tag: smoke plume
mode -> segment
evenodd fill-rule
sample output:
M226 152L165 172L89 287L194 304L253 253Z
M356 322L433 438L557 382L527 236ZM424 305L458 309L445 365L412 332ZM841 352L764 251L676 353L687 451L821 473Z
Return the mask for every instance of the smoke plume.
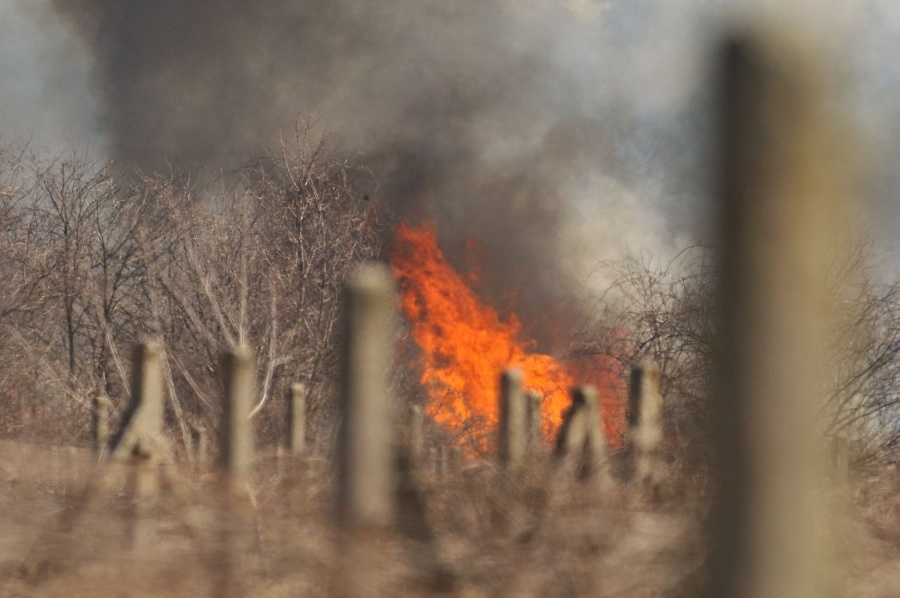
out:
M54 0L55 9L75 30L93 56L92 84L112 157L121 164L147 171L202 167L232 169L246 161L301 115L316 114L352 148L360 150L376 174L378 198L392 204L402 217L434 219L443 245L459 264L466 238L473 237L485 247L487 295L497 303L516 293L516 308L526 322L554 318L570 308L587 270L601 258L597 245L619 249L632 236L661 235L666 225L628 191L628 181L641 177L640 158L623 159L620 137L639 128L620 104L599 102L604 86L616 82L599 79L594 52L601 52L597 23L607 5L586 0L568 5L517 0L395 0L387 3L362 0L319 0L248 2L241 0ZM639 225L629 233L622 225Z

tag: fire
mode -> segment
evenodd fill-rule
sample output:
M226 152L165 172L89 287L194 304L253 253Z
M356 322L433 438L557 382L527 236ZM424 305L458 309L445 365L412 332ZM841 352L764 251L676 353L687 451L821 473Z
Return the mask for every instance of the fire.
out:
M395 231L395 243L391 258L395 276L400 284L402 308L410 325L413 339L420 349L421 382L429 397L427 412L433 420L456 432L473 449L484 452L489 444L490 433L495 430L498 416L498 375L506 367L516 367L522 371L526 387L536 390L543 398L542 411L546 433L551 433L560 426L563 412L570 403L568 392L575 382L571 368L551 356L535 352L535 342L522 338L522 326L514 314L503 319L495 309L481 302L470 286L479 276L478 263L470 263L470 272L465 275L457 273L440 250L434 228L428 225L416 228L402 223ZM609 400L603 398L604 411Z

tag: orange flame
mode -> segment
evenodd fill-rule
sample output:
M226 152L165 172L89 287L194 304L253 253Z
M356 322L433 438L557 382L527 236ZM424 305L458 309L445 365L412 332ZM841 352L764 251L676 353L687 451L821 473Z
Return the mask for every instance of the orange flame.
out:
M420 349L421 383L429 395L428 414L433 420L456 432L474 450L483 452L487 449L498 418L498 374L506 367L516 367L522 371L526 387L536 390L543 397L542 412L546 435L557 429L570 402L568 392L574 381L570 368L548 355L534 352L535 342L522 339L522 327L515 314L503 320L494 308L481 303L469 285L479 277L478 264L470 264L471 270L465 277L456 272L439 249L434 228L428 224L417 229L402 223L396 230L392 260L395 277L399 280L402 307L411 328L412 337ZM603 398L604 412L609 401ZM619 435L611 434L614 443Z

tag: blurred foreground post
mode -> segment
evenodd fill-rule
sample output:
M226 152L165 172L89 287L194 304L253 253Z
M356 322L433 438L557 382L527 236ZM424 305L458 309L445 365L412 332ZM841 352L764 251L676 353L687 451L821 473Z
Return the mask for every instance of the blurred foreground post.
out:
M632 367L628 411L628 421L629 427L627 439L628 468L631 479L638 482L658 482L663 474L662 467L661 445L663 438L663 401L660 391L660 369L651 359L644 359Z
M393 410L388 391L388 379L393 350L393 328L394 284L390 273L384 266L364 265L352 272L345 284L345 308L346 334L343 365L342 424L340 432L338 510L339 521L345 529L386 523L392 513L391 444L391 425Z
M843 191L846 156L834 127L837 120L826 108L830 99L795 30L783 37L757 32L738 34L727 41L721 55L722 158L719 193L721 205L718 376L712 409L719 492L711 517L712 546L707 597L818 597L828 595L822 529L826 522L816 491L822 481L821 452L816 426L820 398L825 395L827 269L829 248L834 246L836 200Z
M510 368L503 372L500 379L499 432L498 442L499 446L499 459L502 466L510 473L518 472L522 466L526 451L527 441L527 409L526 398L522 384L523 380L521 371Z
M299 383L295 383L290 386L289 392L288 413L288 423L289 427L288 442L288 449L291 455L297 456L302 453L305 447L307 392L305 385Z

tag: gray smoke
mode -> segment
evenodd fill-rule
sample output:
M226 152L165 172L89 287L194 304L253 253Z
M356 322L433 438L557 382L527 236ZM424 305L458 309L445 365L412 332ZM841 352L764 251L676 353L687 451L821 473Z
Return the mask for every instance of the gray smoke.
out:
M0 0L0 79L3 83L0 99L0 144L20 145L28 142L35 151L46 148L71 150L74 145L81 151L89 149L93 123L90 96L87 81L87 65L83 56L73 49L73 40L63 23L46 12L46 0Z
M581 301L585 271L598 260L597 238L603 246L622 246L624 238L664 233L667 225L658 218L628 190L629 181L644 176L645 157L623 156L622 137L642 131L622 102L610 102L595 54L602 52L599 28L585 23L584 13L600 14L604 4L581 0L579 13L559 3L488 0L395 0L387 3L368 0L153 0L54 0L55 9L75 30L92 55L94 92L112 157L121 164L147 171L205 167L232 169L245 162L301 115L317 114L353 148L361 150L376 174L378 198L391 203L402 217L434 219L446 251L460 265L464 242L471 235L485 247L486 293L496 304L513 292L524 321L555 320ZM622 230L622 223L637 227L632 232Z

